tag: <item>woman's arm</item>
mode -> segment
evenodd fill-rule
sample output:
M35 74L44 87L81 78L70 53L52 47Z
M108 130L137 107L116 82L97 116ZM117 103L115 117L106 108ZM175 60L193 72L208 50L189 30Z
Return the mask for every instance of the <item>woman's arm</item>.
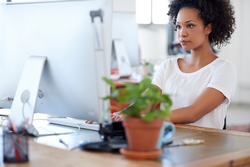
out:
M226 98L221 92L213 88L206 88L200 96L195 100L193 104L187 107L172 110L172 113L169 119L170 122L175 123L191 123L195 122L201 118L205 115L213 110L219 106Z
M173 110L171 116L166 120L175 123L179 123L183 124L196 122L198 120L208 113L212 111L220 105L226 98L221 92L213 88L206 88L202 94L195 100L193 104L187 107L185 107ZM117 113L112 116L112 120L115 121L120 121L123 119L123 115ZM162 91L160 88L156 86L159 90L161 93ZM155 108L159 106L159 104L155 104Z

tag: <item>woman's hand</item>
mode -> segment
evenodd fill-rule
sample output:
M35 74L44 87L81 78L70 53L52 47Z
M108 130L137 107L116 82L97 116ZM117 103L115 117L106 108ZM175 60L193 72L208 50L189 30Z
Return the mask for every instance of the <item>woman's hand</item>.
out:
M112 113L111 116L111 120L114 121L122 121L124 117L125 116L119 113L121 112L114 112L116 113Z
M122 121L124 117L125 116L119 113L121 112L115 112L111 114L111 120L114 121ZM92 124L93 122L94 121L90 121L88 120L84 122L87 124Z

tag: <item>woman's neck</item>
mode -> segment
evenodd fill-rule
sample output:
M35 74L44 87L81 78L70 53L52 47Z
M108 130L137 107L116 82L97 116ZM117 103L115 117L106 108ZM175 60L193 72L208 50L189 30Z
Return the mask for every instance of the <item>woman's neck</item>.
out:
M193 64L200 65L205 65L210 63L216 59L217 57L213 52L207 39L207 42L203 43L202 45L195 49L191 51L191 56L190 56L188 61Z
M187 73L191 73L196 71L200 69L214 61L217 57L213 52L210 47L209 43L205 44L207 45L202 45L198 48L195 49L191 51L191 56L188 57L184 59L179 59L178 62L179 67L181 71Z

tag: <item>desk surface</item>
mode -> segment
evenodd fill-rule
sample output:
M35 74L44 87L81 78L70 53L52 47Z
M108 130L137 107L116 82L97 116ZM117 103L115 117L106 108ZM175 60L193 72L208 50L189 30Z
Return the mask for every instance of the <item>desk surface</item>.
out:
M152 76L144 76L144 77L140 75L135 76L133 77L134 76L120 78L117 80L113 80L113 81L116 86L116 88L124 88L125 86L125 84L123 83L127 82L135 84L139 84L142 79L143 81L143 78L147 77L152 79Z
M141 78L137 78L139 79L133 78L135 79L127 78L121 78L117 80L113 80L113 81L116 86L116 88L124 88L125 86L125 84L123 83L128 82L136 84L140 84L138 83L143 79Z
M176 125L176 133L173 138L175 143L178 143L187 138L201 139L206 140L204 144L196 146L190 146L170 147L172 148L165 147L160 157L155 160L140 160L140 161L128 159L119 154L87 152L88 151L77 150L71 151L61 144L65 149L62 149L49 146L56 142L60 144L57 138L66 136L75 142L78 139L91 138L95 138L98 136L97 132L93 132L88 133L84 130L78 135L73 134L67 135L62 135L43 137L48 139L42 140L39 142L44 144L38 144L39 140L30 138L29 143L29 163L11 164L5 163L5 167L22 167L26 166L31 167L58 166L63 167L70 166L70 167L83 165L84 166L94 167L99 166L117 166L121 167L126 166L132 167L139 166L147 167L152 166L156 167L161 166L203 166L237 166L245 164L250 165L250 133L221 130L206 128L183 125Z

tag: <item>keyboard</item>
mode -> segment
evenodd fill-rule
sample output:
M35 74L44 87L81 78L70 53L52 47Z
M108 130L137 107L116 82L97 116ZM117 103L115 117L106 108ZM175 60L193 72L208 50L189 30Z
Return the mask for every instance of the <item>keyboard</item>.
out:
M52 123L53 124L57 124L66 126L75 127L79 127L80 125L80 128L91 130L99 131L99 124L95 122L93 124L89 124L85 123L86 121L87 120L83 120L68 118L48 118L48 122Z

